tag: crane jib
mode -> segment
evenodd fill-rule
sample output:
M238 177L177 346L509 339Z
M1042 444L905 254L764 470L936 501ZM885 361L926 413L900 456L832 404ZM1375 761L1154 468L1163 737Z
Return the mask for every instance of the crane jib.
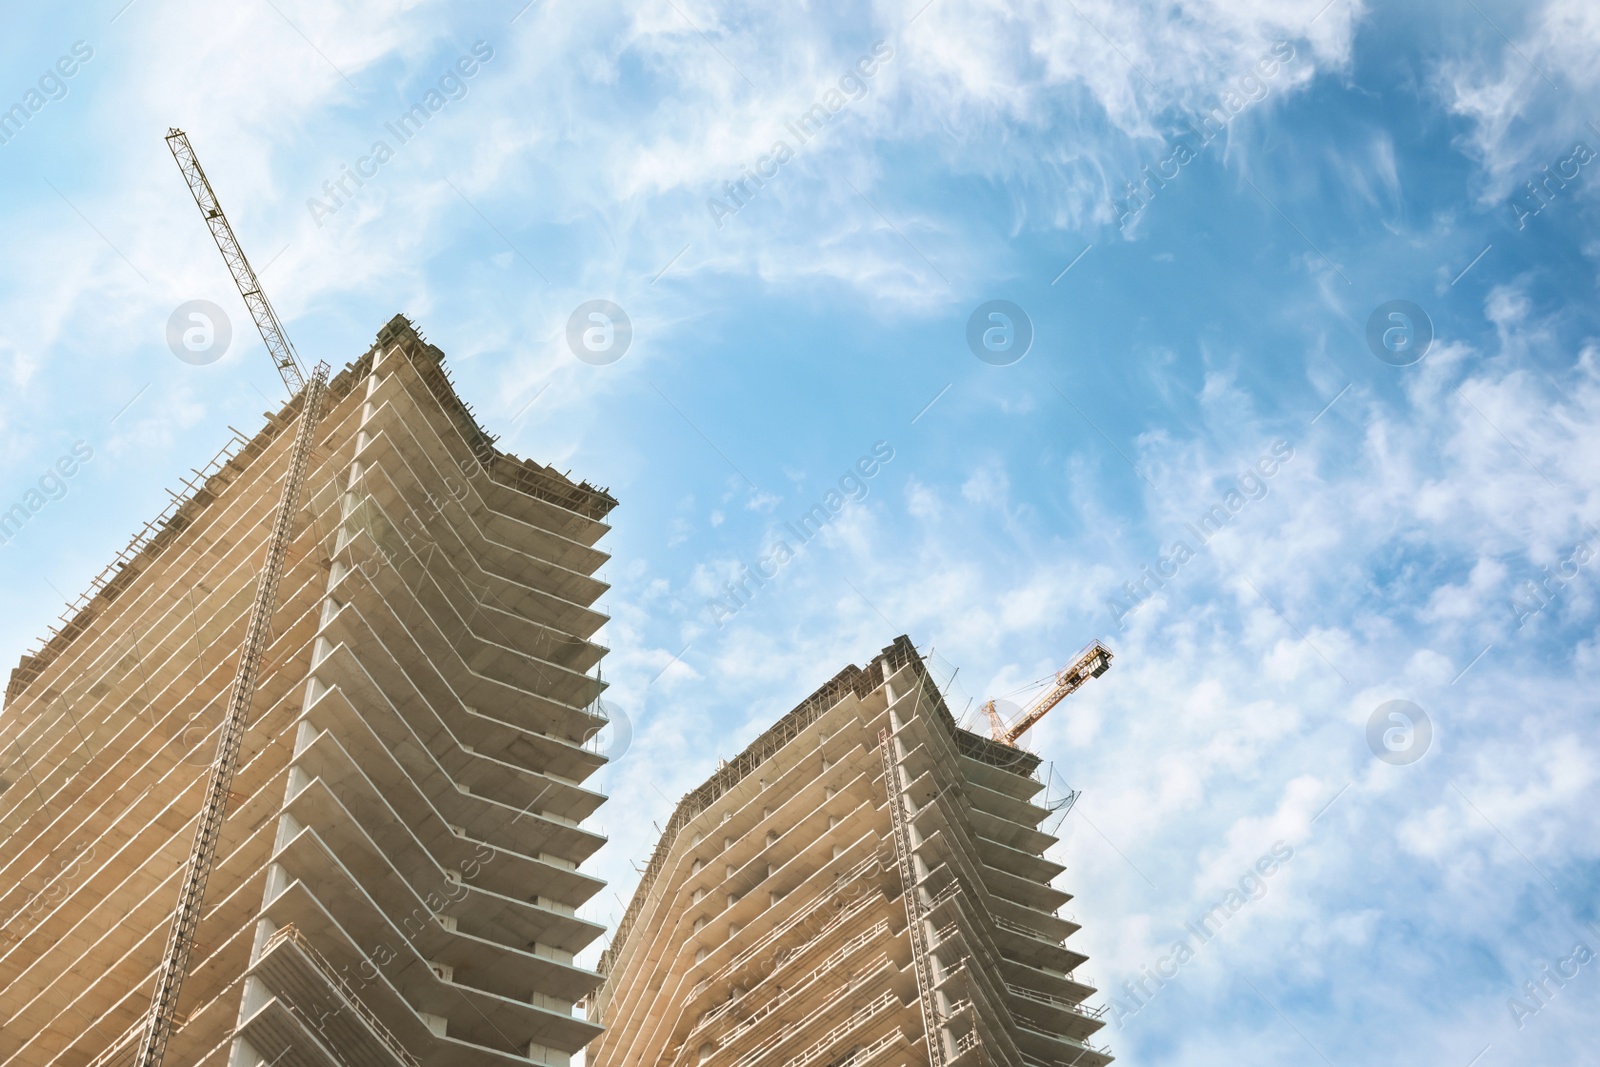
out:
M1095 640L1056 675L1052 688L1021 715L1016 722L1008 726L1001 718L992 700L985 703L982 709L990 719L992 740L1011 746L1059 702L1079 688L1090 679L1104 674L1109 668L1113 655L1101 642Z
M216 243L241 295L249 308L260 333L286 386L292 395L298 395L305 386L302 366L242 249L185 133L174 127L166 137L167 144Z

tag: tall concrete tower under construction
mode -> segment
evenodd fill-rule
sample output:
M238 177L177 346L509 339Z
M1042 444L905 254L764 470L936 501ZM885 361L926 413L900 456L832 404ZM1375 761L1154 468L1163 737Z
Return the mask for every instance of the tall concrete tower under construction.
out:
M610 494L499 450L455 392L439 352L397 315L370 350L329 383L267 649L165 1061L174 1067L496 1067L564 1064L600 1032L575 1007L601 980L573 960L603 929L574 913L602 884L579 867L604 841L585 824L604 799L582 783L602 765L597 597ZM0 733L0 1063L44 1067L110 1067L132 1063L148 1013L265 541L301 411L294 401L208 463L70 608L63 625L10 675Z
M864 669L847 667L678 803L602 962L605 980L590 1015L606 1029L588 1052L592 1067L1059 1067L1102 1067L1113 1058L1090 1038L1104 1023L1083 1002L1095 992L1079 971L1087 957L1067 945L1078 924L1058 911L1072 896L1052 883L1065 869L1044 855L1056 839L1038 828L1047 817L1037 756L957 726L916 649L902 636ZM1040 708L1107 666L1110 654L1096 644Z

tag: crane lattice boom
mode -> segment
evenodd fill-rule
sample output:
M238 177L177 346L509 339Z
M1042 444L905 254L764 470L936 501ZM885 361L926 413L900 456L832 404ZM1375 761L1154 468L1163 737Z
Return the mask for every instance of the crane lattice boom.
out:
M259 281L250 265L184 132L175 128L169 130L166 141L208 226L265 343L291 395L298 394L305 386L299 359L276 314L261 289Z
M1113 655L1100 641L1094 641L1056 675L1052 688L1023 713L1014 724L1007 726L999 714L992 699L982 707L990 722L992 739L1004 744L1014 746L1020 737L1063 699L1075 691L1091 678L1104 674L1109 668Z

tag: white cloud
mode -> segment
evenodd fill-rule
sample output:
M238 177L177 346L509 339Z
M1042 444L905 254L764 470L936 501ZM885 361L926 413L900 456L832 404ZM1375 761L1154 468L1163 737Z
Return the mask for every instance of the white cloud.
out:
M1543 180L1545 166L1553 167L1580 139L1600 151L1586 105L1600 87L1600 72L1592 60L1600 40L1600 11L1585 0L1548 0L1534 7L1493 12L1494 26L1481 28L1495 55L1488 59L1475 55L1456 56L1439 65L1437 88L1446 105L1472 123L1464 144L1485 169L1479 203L1488 207L1517 193L1525 182ZM1574 193L1592 197L1594 182L1589 178Z

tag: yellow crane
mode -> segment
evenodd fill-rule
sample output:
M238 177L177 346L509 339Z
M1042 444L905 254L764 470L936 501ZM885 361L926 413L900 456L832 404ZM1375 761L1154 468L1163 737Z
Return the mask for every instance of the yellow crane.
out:
M989 700L982 707L990 722L992 740L1014 747L1018 739L1063 699L1078 689L1091 678L1104 674L1109 668L1113 655L1098 639L1079 653L1071 663L1057 672L1052 688L1033 703L1013 724L1007 725L996 708L995 700Z

